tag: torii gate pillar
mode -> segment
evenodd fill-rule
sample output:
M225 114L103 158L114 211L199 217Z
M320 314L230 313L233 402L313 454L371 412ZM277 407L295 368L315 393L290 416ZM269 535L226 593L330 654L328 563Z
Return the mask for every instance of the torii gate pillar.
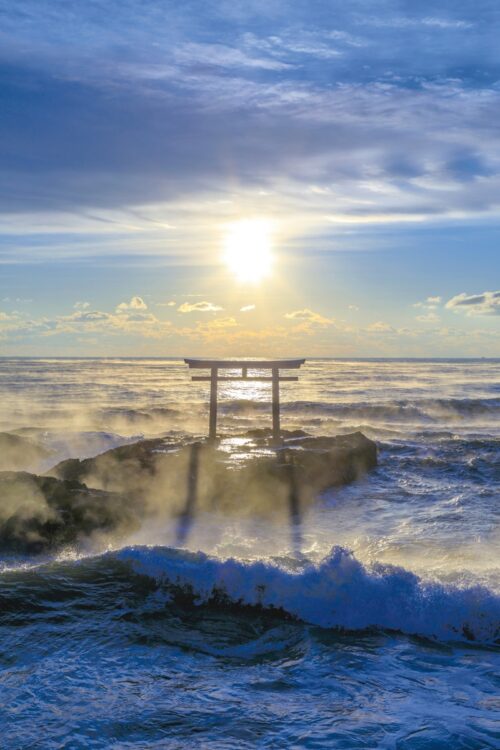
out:
M209 440L216 440L217 420L217 408L218 404L217 393L218 369L217 367L212 367L210 380L211 384L210 391L210 400L209 423Z
M272 368L272 413L273 435L273 442L280 442L280 410L279 387L279 368Z

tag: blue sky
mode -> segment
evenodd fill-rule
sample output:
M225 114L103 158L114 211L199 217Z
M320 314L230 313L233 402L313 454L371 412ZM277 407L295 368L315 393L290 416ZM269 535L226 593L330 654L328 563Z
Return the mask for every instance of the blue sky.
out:
M0 354L189 354L369 356L500 356L500 138L500 7L494 2L279 1L155 2L100 0L0 0ZM273 271L257 285L236 279L224 261L224 239L231 227L252 220L269 222Z

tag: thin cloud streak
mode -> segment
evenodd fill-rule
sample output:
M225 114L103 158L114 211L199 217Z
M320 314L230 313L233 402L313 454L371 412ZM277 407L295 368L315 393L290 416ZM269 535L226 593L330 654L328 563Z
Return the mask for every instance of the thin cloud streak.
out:
M201 302L192 303L184 302L177 308L177 312L185 314L194 312L209 313L221 311L224 309L220 306L206 301L199 301Z

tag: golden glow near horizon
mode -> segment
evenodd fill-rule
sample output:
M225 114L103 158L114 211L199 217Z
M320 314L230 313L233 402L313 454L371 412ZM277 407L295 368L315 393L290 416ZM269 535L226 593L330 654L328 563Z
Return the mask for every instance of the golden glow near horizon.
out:
M270 274L272 266L271 237L271 223L264 219L243 219L228 226L224 244L224 259L228 268L240 282L257 283Z

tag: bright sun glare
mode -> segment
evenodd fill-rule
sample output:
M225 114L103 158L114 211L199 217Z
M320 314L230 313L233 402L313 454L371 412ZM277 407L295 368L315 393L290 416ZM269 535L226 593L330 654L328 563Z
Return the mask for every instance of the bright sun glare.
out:
M246 219L234 223L229 226L225 239L224 248L224 256L226 264L239 281L257 283L270 273L272 264L271 241L271 227L270 222L262 219Z

